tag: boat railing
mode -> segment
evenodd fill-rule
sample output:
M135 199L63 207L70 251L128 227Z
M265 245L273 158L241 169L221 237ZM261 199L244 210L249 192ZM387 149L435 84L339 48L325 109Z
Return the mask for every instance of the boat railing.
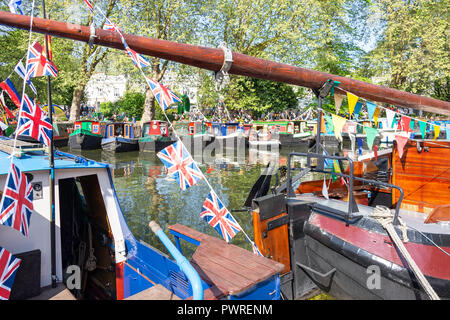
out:
M203 300L203 288L201 279L197 272L188 261L177 248L170 240L155 221L150 221L149 225L152 231L156 234L163 244L173 257L180 268L186 276L191 284L193 293L193 300Z
M403 199L404 193L401 187L391 184L379 181L354 176L354 166L353 161L350 157L328 155L315 153L305 153L293 152L289 154L287 165L288 166L287 175L287 181L283 188L287 190L287 197L290 198L295 197L295 193L293 189L293 183L305 175L310 172L316 172L335 175L341 177L348 178L348 192L349 196L348 201L349 204L347 213L345 217L346 224L348 225L353 213L358 212L357 205L353 194L354 188L354 180L356 180L372 185L398 189L400 193L399 199L396 204L395 213L393 221L393 225L398 225L399 221L398 219L401 203ZM325 167L325 159L336 160L340 162L343 161L347 161L349 165L349 174L327 170ZM293 177L291 175L291 170L298 170L302 168L291 168L292 158L295 156L307 158L306 164L306 168L303 168L302 172ZM312 162L313 158L317 161L314 166ZM284 191L279 188L277 192Z

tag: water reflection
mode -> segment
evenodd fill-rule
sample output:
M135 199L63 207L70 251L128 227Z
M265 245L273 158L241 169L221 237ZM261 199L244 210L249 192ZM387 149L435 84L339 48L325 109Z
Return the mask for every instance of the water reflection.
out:
M176 181L166 174L166 170L157 156L153 153L136 151L116 154L99 150L88 150L78 151L65 149L66 152L79 154L87 158L109 164L111 169L118 199L128 225L136 238L140 239L165 252L166 251L158 240L151 232L148 226L149 220L155 220L168 233L167 226L179 223L208 234L219 237L216 231L200 217L202 205L209 192L209 188L205 182L201 181L183 192ZM287 157L292 150L282 150L278 153L262 152L252 150L245 153L245 160L225 157L225 155L217 155L213 160L206 163L199 162L198 164L217 194L229 210L241 209L253 185L269 162L281 166L287 166ZM233 215L249 236L253 239L253 230L251 214L244 212L233 212ZM241 231L230 242L251 251L250 245ZM306 159L297 158L296 166L300 166ZM191 254L193 248L186 244L187 255ZM308 150L295 150L303 153ZM304 177L305 181L312 177Z

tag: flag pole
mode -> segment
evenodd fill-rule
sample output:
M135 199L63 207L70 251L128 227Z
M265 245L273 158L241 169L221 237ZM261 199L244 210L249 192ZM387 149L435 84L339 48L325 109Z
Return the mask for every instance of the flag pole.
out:
M49 118L52 126L52 133L50 141L49 150L49 160L50 174L49 178L50 186L50 206L51 210L50 215L50 229L51 251L51 280L52 286L54 289L57 285L56 280L57 280L56 271L56 256L55 233L55 200L54 195L55 191L54 170L54 143L53 136L54 132L53 127L53 108L51 96L51 77L49 74L47 77L48 107ZM49 54L49 46L47 34L45 34L45 40L46 56L50 61ZM46 19L45 0L42 0L43 14L44 19Z

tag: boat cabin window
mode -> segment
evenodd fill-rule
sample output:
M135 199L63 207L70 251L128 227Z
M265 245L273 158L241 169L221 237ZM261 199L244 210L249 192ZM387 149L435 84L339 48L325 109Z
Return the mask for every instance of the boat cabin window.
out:
M58 180L61 227L61 252L64 283L67 283L68 278L73 272L66 273L67 268L74 265L80 267L80 288L70 290L79 299L115 299L115 256L113 238L97 175L89 175L72 178Z

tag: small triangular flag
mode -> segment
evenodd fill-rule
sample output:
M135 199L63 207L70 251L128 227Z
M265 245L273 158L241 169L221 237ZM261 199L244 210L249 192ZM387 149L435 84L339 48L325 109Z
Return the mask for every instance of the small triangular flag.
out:
M386 109L386 113L387 123L388 128L392 128L393 126L394 119L395 113L395 112L389 109Z
M373 115L373 119L375 123L375 127L377 127L378 121L378 119L380 112L381 109L377 107L375 110L374 114Z
M366 134L367 144L370 150L372 149L374 140L378 133L378 131L377 129L365 126L364 129Z
M356 120L358 120L359 116L359 114L361 110L363 104L362 103L358 101L355 106L354 111L354 115Z
M325 114L324 117L326 122L326 126L328 130L326 131L330 131L332 132L334 131L334 127L333 125L332 118L328 115Z
M399 158L401 159L403 155L404 149L405 146L408 140L408 137L403 136L399 135L397 135L396 134L395 139L397 145L397 149L399 154Z
M376 109L376 105L374 103L367 101L366 103L368 115L369 116L369 120L373 121L373 116Z
M410 131L410 124L411 118L406 116L402 116L400 120L399 121L398 127L397 129L408 132Z
M440 133L440 126L438 125L434 125L434 136L433 140L436 140Z
M374 146L373 147L375 159L375 161L378 161L377 155L378 157L377 150L378 152L378 148L376 145Z
M327 199L329 199L328 193L328 189L326 183L325 177L323 178L323 182L322 195Z
M410 118L410 127L409 125L410 131L414 131L414 127L415 121L413 118Z
M358 98L357 96L352 94L348 92L347 91L347 95L349 110L349 114L352 115L355 108L356 104L358 100Z
M450 128L446 128L446 139L449 140L450 140Z
M344 95L339 94L335 93L334 96L335 106L336 110L336 114L338 114L341 107L344 96Z
M345 118L332 114L332 120L334 128L334 132L335 136L338 140L342 142L343 140L341 134L342 129L343 127L347 121Z
M419 121L419 127L421 132L422 138L423 139L427 138L426 137L426 131L427 123L422 121Z

